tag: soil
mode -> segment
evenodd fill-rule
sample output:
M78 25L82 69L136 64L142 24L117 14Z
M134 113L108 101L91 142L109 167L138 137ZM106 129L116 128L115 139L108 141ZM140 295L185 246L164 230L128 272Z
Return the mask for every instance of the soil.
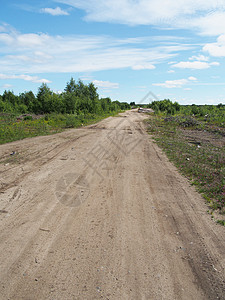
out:
M203 130L193 130L187 129L189 130L181 130L182 133L187 139L188 140L196 142L200 144L210 144L216 147L219 147L224 148L225 146L225 136L222 136L218 134L217 135L214 133Z
M55 135L22 140L0 146L0 200L0 299L118 299L168 299L225 299L224 283L225 251L225 229L211 220L204 200L189 183L187 179L181 176L146 132L143 120L147 117L133 110L116 117L110 117L96 124L78 129L74 129Z

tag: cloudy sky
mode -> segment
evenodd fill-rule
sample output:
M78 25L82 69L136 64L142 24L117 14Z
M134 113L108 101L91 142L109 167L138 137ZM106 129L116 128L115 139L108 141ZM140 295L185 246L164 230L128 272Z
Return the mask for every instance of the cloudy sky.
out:
M110 96L113 100L141 102L144 97L145 102L152 102L154 93L158 99L168 98L181 104L212 104L225 103L225 0L93 0L14 0L6 1L0 0L0 95L6 90L12 90L17 94L26 90L32 90L35 94L39 86L44 82L54 91L63 91L67 82L72 76L75 80L82 79L85 83L94 82L101 96ZM149 97L145 97L150 92Z

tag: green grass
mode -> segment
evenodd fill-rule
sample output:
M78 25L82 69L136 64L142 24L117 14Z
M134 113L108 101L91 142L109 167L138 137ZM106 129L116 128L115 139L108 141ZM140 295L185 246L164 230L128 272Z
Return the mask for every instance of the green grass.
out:
M53 134L64 130L70 128L77 128L86 125L92 124L97 122L107 117L116 115L118 113L114 112L112 113L106 113L101 115L91 114L74 115L56 114L52 114L46 115L42 117L36 118L36 116L30 117L26 117L23 119L18 120L17 116L12 114L4 114L0 115L0 144L2 144L30 137L45 135Z
M224 226L225 226L225 221L223 220L217 220L216 222L221 225Z
M166 117L160 116L151 116L148 121L149 129L149 133L151 133L159 146L164 150L168 157L184 175L190 179L192 183L202 194L213 211L217 211L224 216L225 212L225 149L223 144L224 140L224 128L216 126L208 121L204 122L193 117L187 116Z

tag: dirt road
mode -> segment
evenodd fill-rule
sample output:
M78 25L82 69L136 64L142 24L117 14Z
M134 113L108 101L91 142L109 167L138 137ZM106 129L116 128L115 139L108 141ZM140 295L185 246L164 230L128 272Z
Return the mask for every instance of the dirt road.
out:
M0 277L0 299L61 299L150 299L154 300L165 299L225 299L224 282L225 250L225 228L215 224L206 212L207 208L202 198L176 170L146 132L142 120L146 117L131 110L117 117L111 117L95 125L69 131L51 136L33 138L0 146L1 170L0 184L1 188L0 199L0 260L1 264Z

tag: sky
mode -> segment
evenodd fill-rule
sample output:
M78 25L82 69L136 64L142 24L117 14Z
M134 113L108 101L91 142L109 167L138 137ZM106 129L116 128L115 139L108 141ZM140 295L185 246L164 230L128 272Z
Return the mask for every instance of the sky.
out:
M141 103L148 103L154 100L169 99L184 104L214 104L225 103L225 0L93 0L0 0L0 95L6 90L12 90L16 94L31 90L36 94L42 83L46 83L54 92L61 93L72 76L76 82L79 78L86 84L93 82L98 88L98 92L101 97L109 97L113 100Z

